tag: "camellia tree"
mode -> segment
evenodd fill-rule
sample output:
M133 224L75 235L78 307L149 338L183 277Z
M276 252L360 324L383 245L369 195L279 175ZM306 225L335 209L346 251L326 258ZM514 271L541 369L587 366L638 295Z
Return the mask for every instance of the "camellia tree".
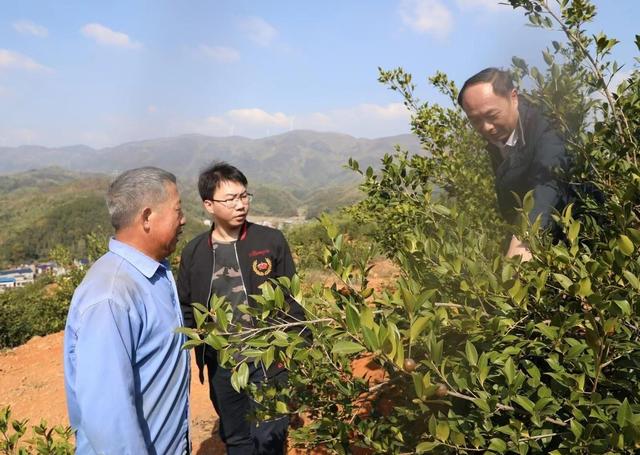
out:
M369 260L355 260L348 239L327 219L323 219L329 238L323 260L335 272L337 284L302 294L299 278L278 280L264 286L256 308L242 308L257 321L252 329L234 326L230 306L220 298L196 306L197 329L181 329L189 336L188 347L207 342L219 352L220 361L232 368L235 388L247 388L260 404L259 419L287 413L305 416L308 423L291 432L294 443L340 453L546 453L556 454L635 453L640 447L640 267L638 251L640 244L638 142L640 135L640 71L630 70L616 88L609 83L621 69L608 58L617 41L602 34L590 36L583 27L596 16L595 7L587 0L509 0L512 7L522 10L534 27L563 30L566 39L543 52L547 68L540 70L514 58L514 71L520 79L531 79L533 88L525 95L543 107L565 136L576 165L568 180L575 188L575 202L554 216L566 239L556 243L523 215L517 234L529 244L534 259L526 263L502 258L500 244L507 231L497 214L489 164L481 142L454 101L458 90L444 74L438 73L429 82L452 100L450 108L417 101L411 76L400 69L380 72L380 80L399 93L413 113L412 128L422 142L424 153L411 156L399 150L383 159L380 171L362 170L364 200L351 211L356 219L373 223L375 243L400 266L401 276L387 291L374 292L368 283ZM268 383L258 386L248 383L249 364L283 362L289 370L289 383L282 388ZM287 292L306 309L307 321L285 319ZM363 358L381 375L358 377L353 374L353 362ZM531 193L521 201L521 214L529 212L533 202ZM349 162L354 171L361 172L356 161Z

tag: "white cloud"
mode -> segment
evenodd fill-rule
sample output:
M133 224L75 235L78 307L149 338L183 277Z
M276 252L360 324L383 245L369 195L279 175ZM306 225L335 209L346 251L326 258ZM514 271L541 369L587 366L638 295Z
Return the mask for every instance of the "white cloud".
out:
M320 112L296 115L279 112L268 112L259 108L250 108L230 110L221 115L213 115L199 121L190 122L177 127L174 134L187 133L197 133L215 136L224 136L237 135L256 138L281 133L295 129L305 129L321 131L338 132L355 136L375 138L400 134L409 132L410 113L402 103L393 103L386 105L366 104Z
M202 53L209 58L221 63L231 63L236 61L240 59L240 55L238 51L230 47L218 46L213 46L201 45L199 48Z
M261 109L255 108L251 108L247 109L236 109L228 111L226 115L230 120L239 124L250 126L259 126L274 127L287 128L291 125L292 118L281 112L271 114Z
M391 103L387 105L381 105L368 103L345 108L335 109L324 112L317 112L296 117L294 124L296 129L309 129L325 131L339 132L356 136L374 138L407 133L409 129L410 113L402 103Z
M404 24L413 30L418 33L429 33L439 38L443 38L447 36L451 29L453 24L453 19L451 11L439 0L402 0L400 6L399 14Z
M472 10L476 9L496 11L495 10L503 9L508 10L506 9L510 8L504 5L505 0L456 0L457 3L460 9L465 10Z
M22 34L27 34L42 38L48 36L48 31L45 27L26 20L20 20L22 21L17 21L12 24L13 28L18 32Z
M96 23L90 23L82 27L81 31L84 36L94 40L101 45L121 47L131 49L138 49L142 48L142 44L136 41L132 41L128 35L124 33L115 31L103 25Z
M19 53L5 49L0 49L0 70L5 69L17 69L31 71L49 72L53 70L37 62L29 57Z
M250 40L259 45L265 47L269 46L278 34L277 29L260 17L249 17L244 19L240 23L240 28L247 36Z

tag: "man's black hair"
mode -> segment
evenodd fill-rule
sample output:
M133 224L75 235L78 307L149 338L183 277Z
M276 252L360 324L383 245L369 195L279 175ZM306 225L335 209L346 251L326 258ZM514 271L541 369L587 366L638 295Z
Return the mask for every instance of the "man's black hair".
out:
M248 183L246 176L237 168L225 162L215 162L200 173L198 183L198 188L200 196L203 201L210 200L213 196L215 189L219 187L221 183L227 181L239 183L246 187Z
M471 86L481 83L491 83L494 94L504 97L509 97L514 87L513 79L510 72L493 67L484 69L466 80L459 93L457 100L458 104L462 107L463 95L466 89Z

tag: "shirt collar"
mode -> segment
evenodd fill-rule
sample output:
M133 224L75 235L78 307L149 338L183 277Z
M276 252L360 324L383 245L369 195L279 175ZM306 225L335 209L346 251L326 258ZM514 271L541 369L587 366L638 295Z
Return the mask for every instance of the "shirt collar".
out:
M522 124L520 116L518 118L518 123L516 127L513 131L505 143L494 143L495 146L503 152L506 152L507 148L512 148L518 145L525 146L524 133Z
M150 278L155 274L159 267L162 267L168 270L168 262L165 260L159 262L153 259L131 246L112 237L109 242L109 250L113 253L123 258L142 273L145 277Z
M512 147L516 145L518 141L519 138L517 132L517 128L513 130L513 131L507 140L504 145L508 147Z

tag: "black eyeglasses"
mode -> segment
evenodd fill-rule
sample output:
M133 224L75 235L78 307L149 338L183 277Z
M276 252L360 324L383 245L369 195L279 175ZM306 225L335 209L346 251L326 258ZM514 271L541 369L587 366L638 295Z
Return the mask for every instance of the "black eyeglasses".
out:
M212 201L221 203L227 208L234 208L237 202L240 201L243 205L247 205L251 202L253 198L253 194L245 192L234 197L225 200L221 200L211 199Z

